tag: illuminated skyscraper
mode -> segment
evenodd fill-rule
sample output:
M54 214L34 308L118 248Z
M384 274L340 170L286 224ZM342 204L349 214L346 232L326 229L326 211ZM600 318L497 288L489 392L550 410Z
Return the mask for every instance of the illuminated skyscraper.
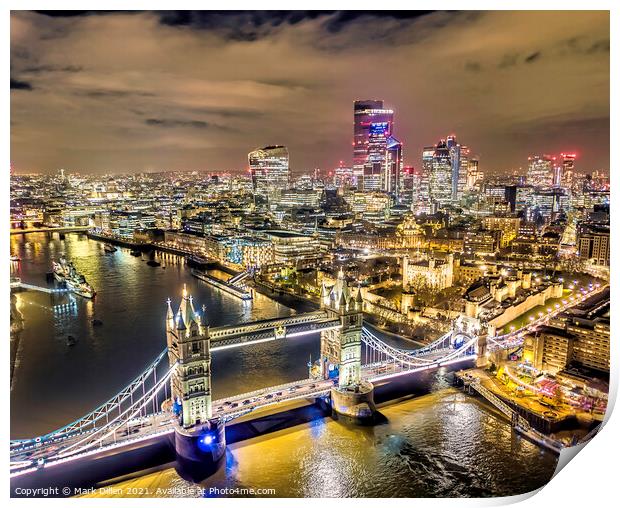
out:
M347 187L355 184L355 179L353 175L353 171L351 167L346 167L341 160L339 166L333 170L333 183L336 187L341 188Z
M444 205L450 203L452 199L452 175L453 171L450 150L447 145L446 141L442 139L435 147L425 147L423 154L423 165L428 172L429 176L429 192L431 200L436 201L440 205Z
M274 193L288 188L290 180L289 163L289 154L287 148L284 146L275 145L256 149L248 154L248 161L252 179L253 189L256 194L268 196Z
M392 194L398 199L400 198L402 187L403 165L402 143L392 136L387 139L386 154L386 169L384 173L383 190Z
M572 188L574 180L574 167L576 155L574 154L567 154L561 153L562 158L561 173L559 176L557 185L568 189Z
M540 187L547 187L552 185L553 181L553 158L547 155L535 155L529 157L529 161L527 177L527 184Z
M422 171L419 169L412 166L406 166L408 167L403 167L400 188L400 201L404 204L411 205L412 211L416 212L420 211L422 195ZM428 201L428 191L422 196ZM428 189L428 180L426 180L426 186Z
M467 178L469 149L465 146L459 144L456 140L456 136L452 135L447 137L446 145L449 151L452 170L451 183L451 197L453 202L459 201L462 196L467 184Z
M477 159L471 158L468 163L466 188L469 190L473 190L477 183L481 178L479 167L479 162Z
M392 134L394 110L384 109L382 100L361 100L354 102L353 162L353 172L363 190L380 190L382 183L382 173L385 167L387 140Z

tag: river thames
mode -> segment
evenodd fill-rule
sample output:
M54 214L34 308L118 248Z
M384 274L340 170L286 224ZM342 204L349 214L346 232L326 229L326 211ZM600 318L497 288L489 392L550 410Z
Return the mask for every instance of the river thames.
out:
M284 497L495 496L519 494L543 486L553 474L557 457L512 434L510 424L488 405L451 387L451 373L441 370L416 381L418 396L379 407L387 422L372 427L356 428L325 418L229 445L225 465L197 488L181 479L170 466L117 484L122 495L162 496L213 495L208 489L274 489L265 495ZM132 379L165 347L164 320L168 296L177 306L184 283L198 306L204 305L208 322L215 326L293 314L293 310L260 294L250 303L244 303L194 278L181 259L169 257L157 268L146 265L146 257L132 257L128 248L105 254L102 243L77 234L68 234L63 241L56 235L34 234L11 236L11 252L22 259L11 266L12 274L33 285L48 286L44 275L51 269L51 261L65 254L95 288L98 296L92 301L75 296L76 309L63 313L52 308L68 297L32 291L15 292L15 305L23 321L23 329L11 338L11 438L38 436L76 419L116 393ZM307 377L307 360L319 356L319 339L315 335L213 353L213 389L214 399ZM68 347L66 341L68 334L77 338L76 346ZM102 321L101 326L92 326L93 318Z

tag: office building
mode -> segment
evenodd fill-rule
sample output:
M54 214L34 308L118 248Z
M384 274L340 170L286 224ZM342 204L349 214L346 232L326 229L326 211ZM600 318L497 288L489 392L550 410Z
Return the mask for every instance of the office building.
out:
M393 119L394 111L384 108L382 100L360 100L354 102L353 154L353 172L358 181L364 184L364 173L368 172L368 186L377 188L368 190L379 190L381 186L381 178L374 175L381 174L381 168L385 161L385 154L386 142L392 132ZM372 156L372 160L368 159Z
M290 184L289 155L287 148L285 146L275 145L256 149L248 154L248 159L254 193L260 195L266 196L273 195L274 193L288 188Z
M387 141L386 148L386 169L384 174L383 189L384 191L392 194L399 200L400 200L403 181L403 150L402 143L392 136L390 136Z
M553 181L553 158L547 155L534 155L529 157L528 162L527 183L530 185L540 187L547 187L552 185Z
M606 266L610 266L610 230L609 226L586 223L578 225L577 234L577 246L579 257L596 265Z
M429 189L430 199L437 202L441 206L448 204L452 201L452 163L449 149L445 140L440 140L438 144L434 147L425 147L423 154L423 165L428 172L429 176Z

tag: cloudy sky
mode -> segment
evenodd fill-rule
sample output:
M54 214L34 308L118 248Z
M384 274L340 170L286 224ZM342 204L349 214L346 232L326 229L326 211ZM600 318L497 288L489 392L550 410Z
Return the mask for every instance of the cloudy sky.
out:
M525 165L529 153L577 151L579 169L609 169L609 15L604 12L397 12L375 13L353 12L117 13L74 12L64 15L20 11L11 15L11 158L17 172L52 172L60 168L93 172L131 172L172 169L245 170L248 150L270 144L288 145L293 171L335 167L339 160L351 162L352 104L356 98L381 98L396 111L395 135L404 143L406 164L420 165L421 148L453 132L479 156L482 170L499 172Z

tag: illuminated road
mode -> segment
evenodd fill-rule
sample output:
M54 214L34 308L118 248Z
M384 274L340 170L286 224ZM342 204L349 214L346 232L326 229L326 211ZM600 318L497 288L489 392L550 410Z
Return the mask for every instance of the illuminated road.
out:
M502 349L508 349L521 346L523 342L523 335L527 332L531 332L535 331L539 325L547 324L550 319L574 306L603 291L608 285L593 284L587 290L583 288L578 292L562 300L562 304L555 304L551 311L541 316L537 319L530 317L530 323L523 327L510 332L510 333L488 338L488 349L491 351Z

